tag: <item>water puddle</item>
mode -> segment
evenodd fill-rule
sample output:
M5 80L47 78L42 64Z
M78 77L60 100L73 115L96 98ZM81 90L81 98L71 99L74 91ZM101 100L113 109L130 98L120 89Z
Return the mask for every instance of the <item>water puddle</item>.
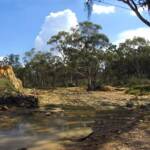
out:
M91 133L92 131L91 127L94 122L95 113L96 113L94 109L86 107L58 106L53 106L51 105L44 108L34 110L28 109L22 110L24 109L18 109L14 108L6 112L0 112L0 150L17 150L24 147L33 150L58 150L65 149L64 145L72 142L72 140L84 137Z

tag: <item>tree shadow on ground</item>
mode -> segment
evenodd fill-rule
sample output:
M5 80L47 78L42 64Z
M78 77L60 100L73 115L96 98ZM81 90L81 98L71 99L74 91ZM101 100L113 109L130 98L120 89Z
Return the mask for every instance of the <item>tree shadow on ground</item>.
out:
M103 103L103 108L106 108L106 110L97 111L95 117L95 123L88 125L93 129L93 133L86 137L79 139L66 139L73 142L65 143L66 140L61 139L55 142L58 144L61 142L61 146L66 150L117 150L113 148L117 145L112 145L108 149L104 148L105 145L110 142L119 141L124 144L128 146L129 148L133 150L133 149L137 150L141 149L150 150L150 128L149 130L150 124L150 105L146 105L142 108L129 108L121 106L117 106L113 109L108 109L107 105ZM24 123L25 125L21 128L26 128L26 124L27 122L27 125L31 124L31 126L35 136L36 133L38 137L40 136L37 130L39 128L45 136L46 133L49 136L50 133L45 129L49 129L50 126L59 128L59 132L61 127L63 130L63 122L58 123L58 119L60 120L61 118L58 113L58 116L52 115L45 116L45 111L33 110L25 110L19 111L13 110L15 111L6 112L6 116L20 121L16 124ZM143 140L137 139L127 138L130 136L124 136L124 134L128 133L136 129L139 125L143 125L140 126L147 137L144 139L142 135ZM48 147L52 145L55 140L50 141L46 139L43 139L43 135L40 140L36 139L32 141L32 145L36 145L40 141L47 141L42 145L46 146L49 143ZM48 105L46 111L47 114L47 109L51 109L59 107L60 108L75 109L76 112L76 107L65 106L59 105ZM16 144L12 139L4 141L4 145L9 145L9 143ZM82 113L87 109L86 105L84 109L82 106ZM14 119L12 123L13 127L16 123ZM60 148L54 149L52 150L60 150ZM109 104L108 103L109 107L114 104ZM88 110L89 116L90 118L90 111ZM62 121L64 121L64 118L62 115ZM22 144L24 145L28 148L27 144ZM5 114L2 112L1 117ZM19 143L17 138L16 140L18 144ZM11 124L8 121L9 126ZM14 128L17 130L18 132L18 128ZM15 144L16 148L17 150L17 146ZM21 139L26 141L25 139ZM43 130L44 127L44 131Z
M150 105L147 105L143 108L128 108L119 106L112 110L108 110L98 111L96 114L96 119L94 125L92 126L93 132L91 135L86 138L82 139L78 139L73 145L66 145L67 148L73 150L104 150L104 149L109 150L113 150L116 148L112 147L108 148L104 148L104 145L110 142L110 143L114 141L118 140L122 143L128 146L129 149L135 149L137 150L143 148L146 150L150 149L150 136L148 128L149 128L150 122ZM145 121L145 127L143 130L148 133L147 134L147 141L134 140L134 141L125 137L123 139L124 134L128 133L134 130L141 122L144 123Z

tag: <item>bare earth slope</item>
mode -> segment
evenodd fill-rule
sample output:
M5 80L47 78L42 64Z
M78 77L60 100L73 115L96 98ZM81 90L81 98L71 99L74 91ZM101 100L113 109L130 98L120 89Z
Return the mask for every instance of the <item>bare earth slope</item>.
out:
M4 78L8 80L9 80L9 82L13 85L11 86L15 86L14 87L17 91L21 91L23 88L21 80L20 80L17 78L16 77L12 67L10 66L2 66L4 67L0 66L0 79Z

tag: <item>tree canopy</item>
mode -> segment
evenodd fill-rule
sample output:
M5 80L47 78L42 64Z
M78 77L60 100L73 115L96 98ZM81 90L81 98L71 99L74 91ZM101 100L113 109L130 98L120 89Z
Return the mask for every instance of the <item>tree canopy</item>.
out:
M132 39L127 39L125 42L121 43L117 46L110 43L107 36L101 32L101 26L98 25L91 22L81 22L76 28L72 28L70 32L66 32L62 31L51 37L47 43L51 46L49 51L39 51L32 49L25 53L24 61L24 65L22 66L18 55L9 55L5 61L13 66L17 76L23 81L24 87L41 88L53 88L63 86L63 87L74 86L86 86L88 90L95 90L99 88L104 84L115 85L125 85L133 83L142 83L140 82L150 83L150 42L140 37L136 37Z

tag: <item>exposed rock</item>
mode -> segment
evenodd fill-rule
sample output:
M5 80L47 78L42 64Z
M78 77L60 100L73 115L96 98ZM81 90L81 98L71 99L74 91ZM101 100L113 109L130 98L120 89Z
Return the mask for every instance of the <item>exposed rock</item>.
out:
M1 97L0 98L0 105L4 106L2 107L7 106L7 107L12 106L20 107L33 108L38 107L38 98L34 96L19 95L15 96Z
M7 110L7 107L14 106L20 107L24 107L31 108L38 107L38 98L32 95L26 95L22 94L23 88L21 80L20 80L16 77L12 67L8 65L6 66L0 66L0 100L1 110Z
M52 114L50 112L46 112L45 114L46 116L50 116Z
M7 111L9 108L6 106L2 106L1 105L0 110L5 111Z
M23 89L22 83L20 79L16 78L15 74L12 67L10 66L0 66L0 78L5 78L9 80L17 91L21 92Z

